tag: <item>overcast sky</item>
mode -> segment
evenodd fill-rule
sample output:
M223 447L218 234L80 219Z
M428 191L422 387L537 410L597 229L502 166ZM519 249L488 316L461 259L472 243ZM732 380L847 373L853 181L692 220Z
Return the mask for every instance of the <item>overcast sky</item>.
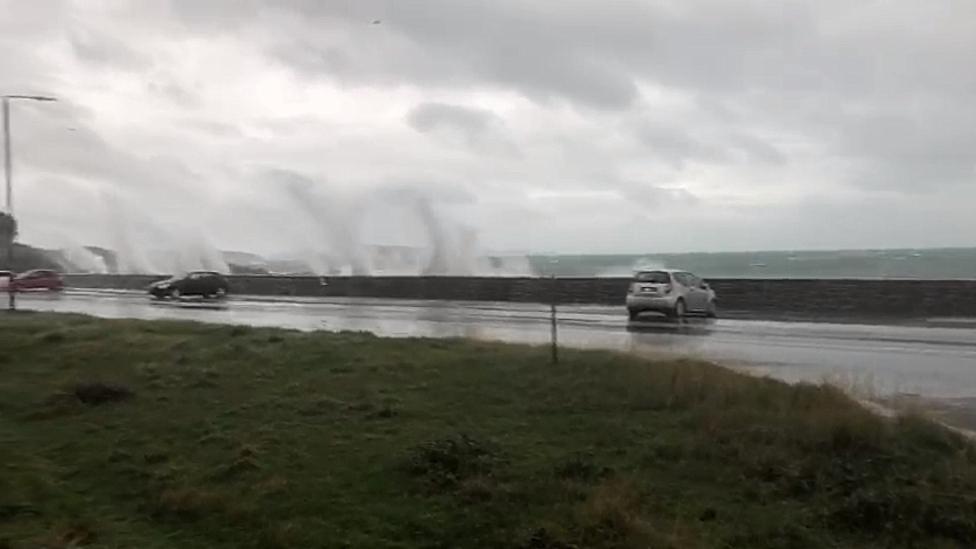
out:
M24 241L42 245L113 244L113 232L128 231L149 239L165 234L203 235L221 248L270 252L296 248L316 231L295 197L313 195L362 225L365 241L411 244L423 239L416 218L391 189L425 194L449 221L468 228L487 249L577 252L649 252L976 245L976 1L839 1L437 0L234 0L106 1L0 0L0 93L53 94L60 102L13 104L16 203ZM310 192L287 192L299 180Z

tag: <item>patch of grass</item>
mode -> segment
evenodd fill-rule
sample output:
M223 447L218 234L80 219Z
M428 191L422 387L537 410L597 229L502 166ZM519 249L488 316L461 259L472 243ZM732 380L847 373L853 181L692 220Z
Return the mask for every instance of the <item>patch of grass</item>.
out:
M503 462L496 447L490 443L476 439L464 434L460 434L441 439L426 442L412 449L405 464L406 471L414 476L423 478L429 485L439 488L453 487L459 482L477 476L489 476Z
M608 542L612 547L638 547L661 546L669 542L655 531L641 507L642 494L632 482L616 478L597 484L588 495L586 501L580 506L577 522L582 531L583 541L587 547Z
M579 453L575 453L566 461L556 465L554 472L559 478L572 479L585 482L610 475L613 471L606 467L600 467L594 460L592 456Z
M99 320L77 315L0 314L0 548L42 547L252 548L265 547L512 547L528 549L612 548L791 548L971 547L976 545L976 449L965 439L913 413L890 420L870 414L834 387L752 378L702 361L640 358L612 353L563 350L559 366L549 365L547 349L461 340L385 339L359 332L312 333L179 322Z
M72 549L94 545L98 538L97 533L91 529L88 524L77 522L55 526L51 532L46 535L37 538L32 541L34 547L41 547L47 549Z
M108 403L120 402L130 398L134 395L131 390L124 386L104 383L100 382L92 382L90 383L78 383L72 389L71 393L83 404L91 406L96 406Z

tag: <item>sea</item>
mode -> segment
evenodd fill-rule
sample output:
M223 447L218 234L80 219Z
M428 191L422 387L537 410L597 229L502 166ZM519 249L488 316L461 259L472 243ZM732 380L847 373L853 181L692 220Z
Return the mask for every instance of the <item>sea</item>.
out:
M638 269L671 268L686 270L706 278L780 278L801 279L820 278L843 279L976 279L976 247L970 248L882 249L811 251L771 251L659 254L577 255L533 255L529 257L532 268L538 274L565 277L597 277L629 276Z

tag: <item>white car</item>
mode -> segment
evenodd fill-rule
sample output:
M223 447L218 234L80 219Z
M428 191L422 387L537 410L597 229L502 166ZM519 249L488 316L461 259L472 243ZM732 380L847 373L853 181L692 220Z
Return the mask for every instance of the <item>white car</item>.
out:
M674 318L681 318L691 313L713 317L717 316L716 295L706 282L694 275L684 271L668 269L637 271L629 287L626 302L630 320L636 320L641 313L646 312L663 313Z

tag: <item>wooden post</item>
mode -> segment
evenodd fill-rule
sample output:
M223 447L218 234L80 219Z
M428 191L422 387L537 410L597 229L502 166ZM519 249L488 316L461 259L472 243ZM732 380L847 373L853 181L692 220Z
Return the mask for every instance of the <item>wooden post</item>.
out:
M551 348L551 361L553 365L558 364L558 338L557 315L557 295L556 278L554 273L551 278Z

